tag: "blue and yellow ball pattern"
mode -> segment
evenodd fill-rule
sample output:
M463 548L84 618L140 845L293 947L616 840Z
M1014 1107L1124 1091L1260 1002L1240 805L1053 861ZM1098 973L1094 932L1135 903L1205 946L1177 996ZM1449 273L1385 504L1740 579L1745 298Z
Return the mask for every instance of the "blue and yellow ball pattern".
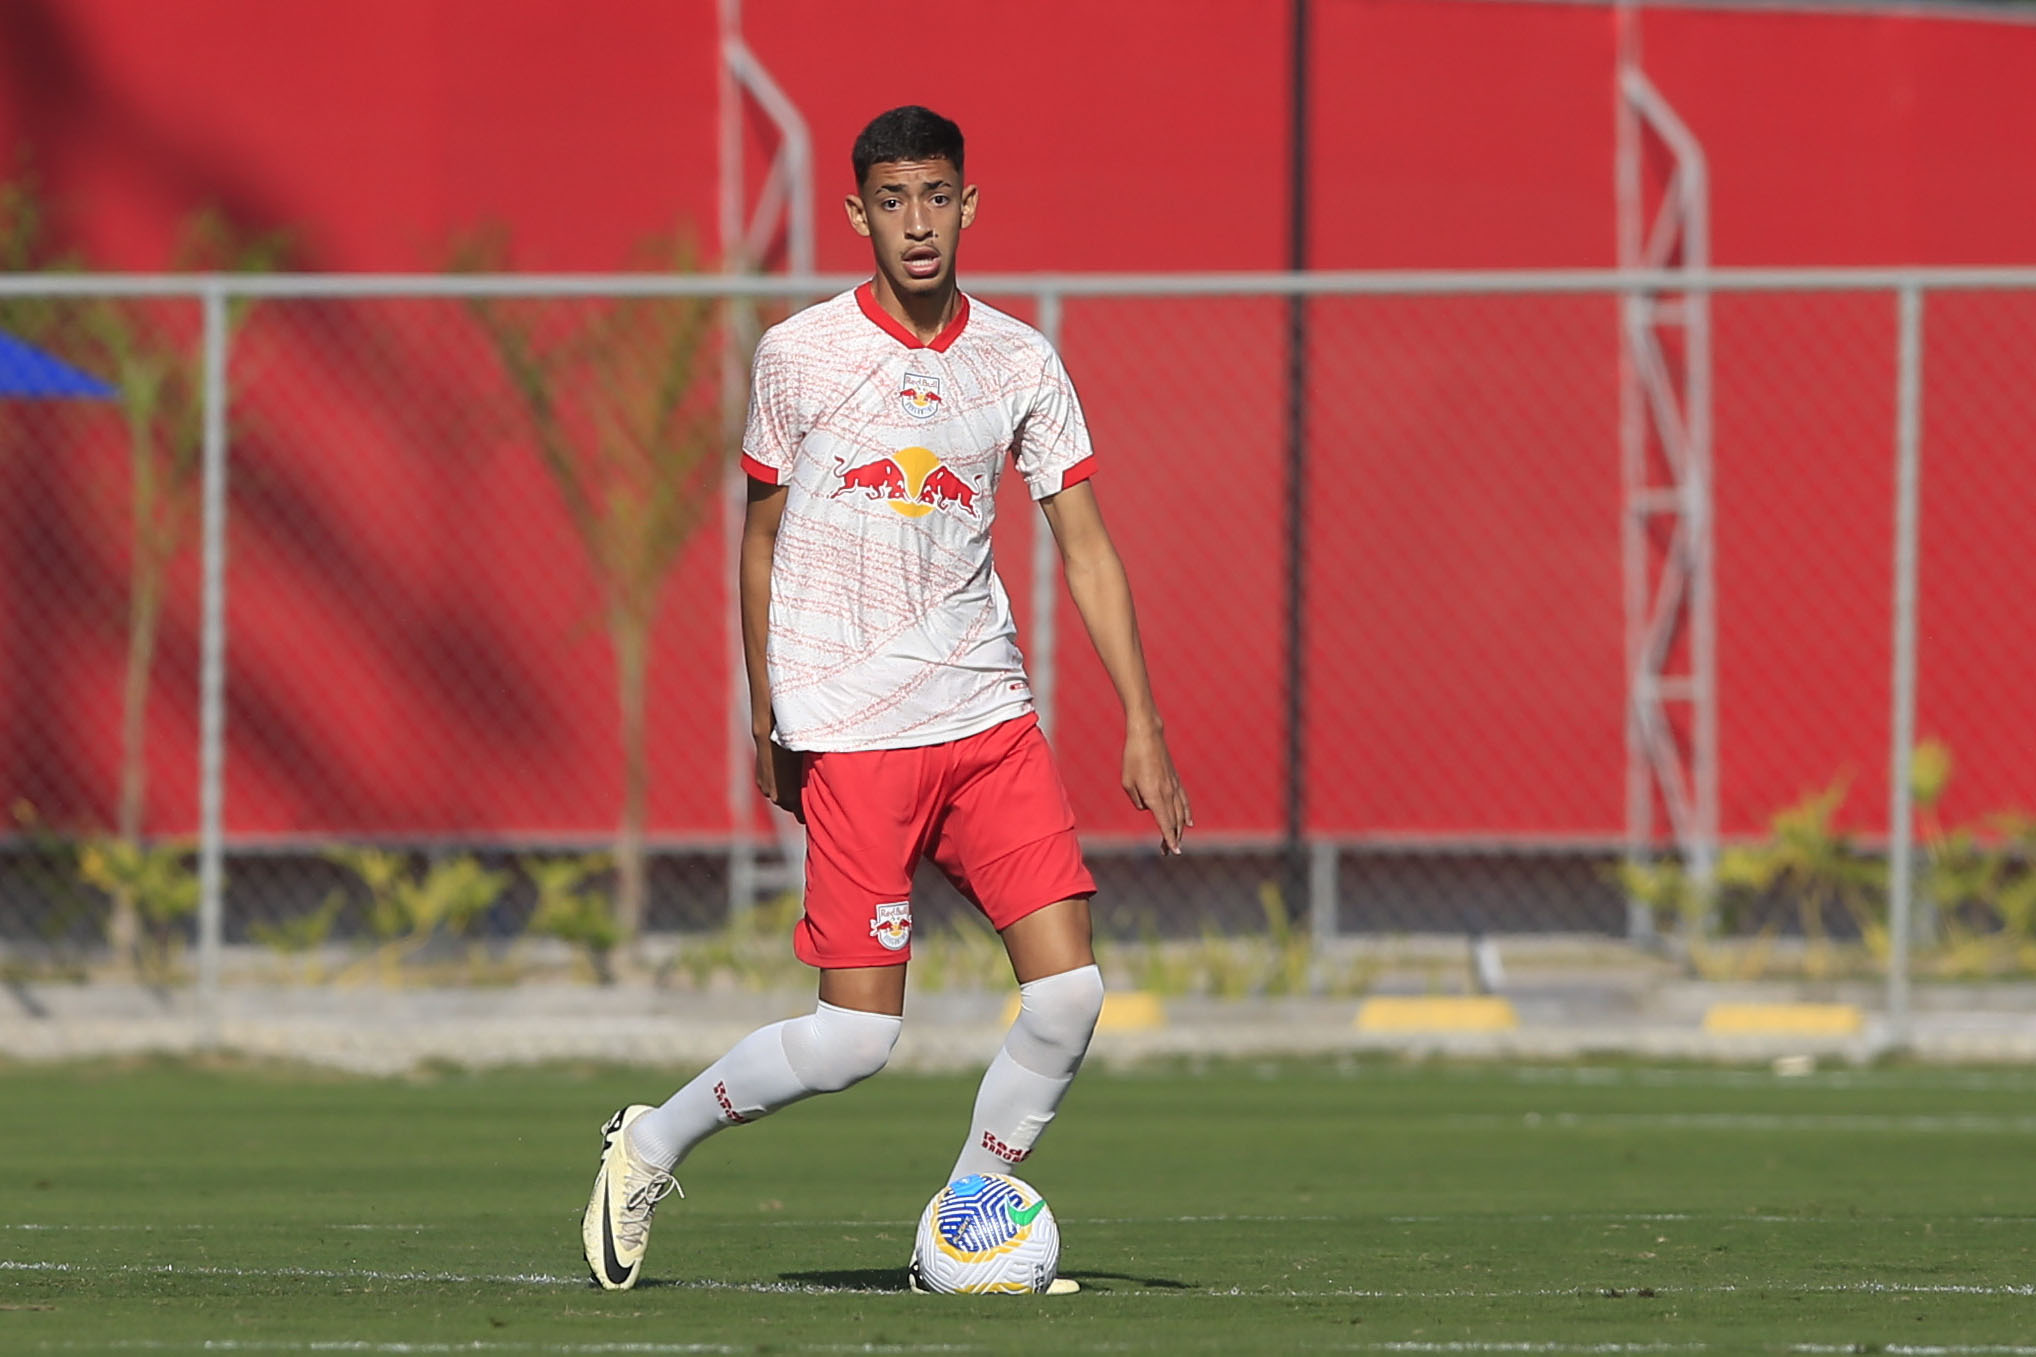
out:
M1044 1291L1056 1276L1059 1248L1058 1226L1040 1194L1022 1181L1005 1174L976 1174L955 1180L934 1197L923 1213L915 1249L914 1274L927 1289L952 1293Z
M1029 1236L1035 1216L1028 1213L1026 1196L1007 1178L976 1174L954 1181L935 1203L935 1234L944 1252L964 1261L980 1261L1017 1247Z

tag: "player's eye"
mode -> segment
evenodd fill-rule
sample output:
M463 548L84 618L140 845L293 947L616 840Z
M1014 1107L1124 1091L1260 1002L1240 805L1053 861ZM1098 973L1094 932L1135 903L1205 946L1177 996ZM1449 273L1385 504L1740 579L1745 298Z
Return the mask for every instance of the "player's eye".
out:
M944 194L935 194L931 200L933 205L937 207L944 207L949 203L950 199L948 195Z
M881 200L880 206L885 210L890 211L896 210L900 205L900 200L896 198L888 198Z

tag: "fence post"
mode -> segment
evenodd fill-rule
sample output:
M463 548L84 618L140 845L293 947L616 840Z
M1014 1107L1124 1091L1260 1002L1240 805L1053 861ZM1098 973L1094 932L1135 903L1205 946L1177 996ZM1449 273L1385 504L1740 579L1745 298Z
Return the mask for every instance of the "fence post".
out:
M1333 941L1340 929L1338 875L1340 854L1338 845L1332 838L1320 837L1310 841L1309 912L1312 939L1318 949Z
M1896 499L1893 585L1889 853L1889 916L1890 950L1887 1002L1890 1040L1899 1045L1908 1041L1910 1018L1910 959L1913 910L1913 824L1910 770L1915 741L1917 665L1917 592L1920 483L1922 327L1923 299L1920 287L1912 281L1899 288L1896 426Z
M199 1042L205 1049L218 1046L223 1025L220 967L223 933L223 791L225 708L227 402L228 320L225 287L215 279L202 292L203 340L202 520L199 803L200 807L198 953Z

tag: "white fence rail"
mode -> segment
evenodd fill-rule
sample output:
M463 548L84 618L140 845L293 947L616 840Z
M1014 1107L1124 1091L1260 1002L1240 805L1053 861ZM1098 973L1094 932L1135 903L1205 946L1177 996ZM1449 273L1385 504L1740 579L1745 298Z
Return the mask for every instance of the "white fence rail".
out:
M1934 455L1924 413L1931 349L1925 344L1925 317L1933 298L2002 298L2004 319L1962 323L2013 327L2027 323L2020 302L2036 294L2036 268L972 275L968 287L976 295L1031 308L1032 319L1055 340L1119 305L1162 307L1173 303L1249 303L1306 299L1340 309L1310 331L1311 369L1328 402L1338 385L1363 374L1359 360L1418 342L1442 351L1486 324L1451 312L1376 309L1460 303L1607 301L1602 337L1591 334L1586 313L1565 313L1560 323L1513 319L1523 343L1489 343L1453 377L1475 387L1484 363L1493 383L1529 382L1500 394L1526 402L1522 419L1561 427L1550 413L1563 402L1531 388L1531 381L1503 368L1509 354L1541 344L1571 343L1580 390L1605 397L1588 374L1618 347L1617 308L1608 304L1642 295L1672 304L1685 295L1748 300L1841 295L1886 301L1886 336L1881 360L1870 351L1882 341L1827 319L1801 324L1805 335L1842 340L1826 358L1765 333L1759 354L1798 353L1802 363L1799 387L1821 382L1844 389L1825 403L1807 402L1808 420L1821 410L1886 405L1892 416L1872 469L1866 448L1844 461L1848 475L1870 481L1885 475L1894 501L1886 506L1892 541L1804 542L1804 549L1888 557L1886 767L1870 780L1885 782L1888 869L1888 1006L1898 1028L1909 1009L1916 819L1909 770L1918 741L1917 685L1932 681L1919 659L1919 574L1926 562L1922 470ZM600 303L619 299L698 299L791 305L853 287L857 278L843 276L13 275L0 278L0 300L153 299L198 307L203 399L197 789L201 904L196 948L200 989L216 998L225 925L223 865L232 837L227 802L230 612L228 611L229 476L234 460L226 409L235 354L228 314L241 303L473 302L487 299ZM1507 823L1505 813L1478 830L1432 831L1414 823L1374 827L1361 814L1328 815L1320 824L1307 813L1282 825L1243 814L1213 837L1268 853L1288 907L1298 914L1301 899L1317 936L1334 935L1346 890L1341 874L1347 854L1380 847L1417 852L1425 846L1530 850L1573 841L1614 848L1621 842L1618 825L1553 828ZM1027 584L1013 593L1030 601L1027 638L1044 717L1058 718L1069 681L1068 649L1056 640L1058 582L1050 540L1042 532L1031 535ZM1170 355L1193 352L1195 372L1224 371L1224 350L1234 347L1241 366L1253 344L1280 341L1278 326L1242 339L1213 325L1206 333L1169 333L1150 362L1165 367ZM1336 425L1330 413L1317 413L1311 466L1331 469L1378 424L1392 393L1370 393L1361 417ZM1128 424L1121 407L1142 398L1191 405L1190 392L1136 389L1129 367L1106 374L1102 424ZM1330 662L1315 651L1288 655L1276 670L1290 689L1315 703L1319 668ZM1735 368L1762 360L1734 350L1728 326L1715 360L1722 384L1731 384ZM1585 488L1611 495L1618 487L1616 430L1607 424L1602 487ZM1665 849L1702 857L1651 832L1627 842L1628 856L1639 857ZM1355 534L1392 531L1359 513L1315 526ZM1278 773L1306 789L1313 808L1318 794L1321 770L1289 767ZM1518 445L1527 458L1563 443L1555 431L1524 438ZM755 861L730 869L731 891L756 890ZM2019 439L2023 426L1994 415L1990 438ZM1224 702L1275 703L1274 696L1249 689L1222 694ZM754 836L738 830L727 835L731 853L760 851ZM742 712L739 664L728 669L731 714ZM1408 541L1407 552L1433 556L1453 549L1441 542ZM1283 475L1300 475L1302 449L1287 449ZM2029 796L2027 783L1996 782L1996 795ZM1620 685L1632 716L1632 689L1642 676L1626 673ZM1718 692L1684 692L1689 702L1718 704ZM1780 383L1755 394L1772 404L1787 394ZM1116 329L1087 342L1091 349L1124 339ZM1163 447L1173 426L1155 425L1151 442ZM1796 485L1814 513L1818 486ZM1332 583L1317 579L1296 582L1320 595ZM1976 351L1969 333L1954 362ZM1165 465L1141 467L1142 476L1167 475ZM1890 386L1875 390L1884 358ZM1066 739L1097 739L1095 731L1068 732ZM1087 379L1082 361L1072 363L1079 384ZM1310 623L1336 640L1328 620ZM2021 599L2002 600L2009 607L2027 607ZM1662 640L1664 653L1675 647L1673 636Z

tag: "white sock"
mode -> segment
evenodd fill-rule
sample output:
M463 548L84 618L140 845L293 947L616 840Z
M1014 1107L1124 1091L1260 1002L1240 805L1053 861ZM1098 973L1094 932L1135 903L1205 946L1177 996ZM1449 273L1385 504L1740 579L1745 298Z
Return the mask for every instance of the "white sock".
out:
M749 1122L815 1094L842 1090L879 1071L887 1061L903 1025L900 1017L841 1008L821 1001L814 1014L773 1024L752 1032L660 1106L630 1125L630 1151L653 1164L669 1168L683 1161L700 1142L728 1126Z
M1053 1118L1086 1053L1102 1005L1104 984L1094 964L1021 985L1020 1014L981 1082L968 1137L948 1181L974 1173L1014 1172L1028 1157Z

